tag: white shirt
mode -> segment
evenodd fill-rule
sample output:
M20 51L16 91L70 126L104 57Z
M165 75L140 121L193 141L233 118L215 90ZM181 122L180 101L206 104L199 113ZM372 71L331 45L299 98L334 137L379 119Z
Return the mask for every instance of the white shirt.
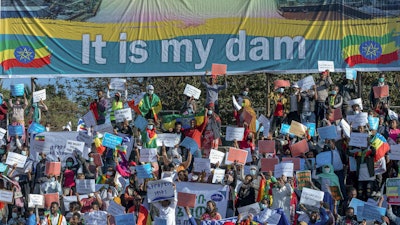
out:
M160 202L158 202L154 203L154 205L159 211L159 218L162 219L166 220L166 225L176 225L176 217L175 212L177 204L177 198L173 199L168 207L163 207ZM174 195L177 196L177 194Z
M57 214L57 216L50 215L50 216L51 223L49 223L47 215L45 218L42 222L41 225L58 225L58 222L60 214ZM61 225L67 225L67 224L66 220L64 216L62 216L62 218Z

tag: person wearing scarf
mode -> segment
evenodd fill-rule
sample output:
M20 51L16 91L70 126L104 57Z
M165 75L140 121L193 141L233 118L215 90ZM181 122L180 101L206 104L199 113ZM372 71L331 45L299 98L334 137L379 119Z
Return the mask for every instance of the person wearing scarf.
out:
M342 193L340 189L340 184L338 176L334 173L334 169L332 165L331 164L327 164L322 166L322 173L318 174L320 185L321 183L321 190L325 192L331 192L330 188L328 188L333 186L338 187L339 193L340 191L340 195L342 198Z
M162 109L162 105L159 96L154 93L154 88L151 84L146 87L147 92L144 96L139 103L139 109L141 113L142 116L147 119L154 119L157 123L158 119L157 115Z
M256 198L255 193L255 189L252 184L253 178L251 175L246 175L246 176L242 184L239 189L236 203L235 208L236 210L241 207L255 203Z

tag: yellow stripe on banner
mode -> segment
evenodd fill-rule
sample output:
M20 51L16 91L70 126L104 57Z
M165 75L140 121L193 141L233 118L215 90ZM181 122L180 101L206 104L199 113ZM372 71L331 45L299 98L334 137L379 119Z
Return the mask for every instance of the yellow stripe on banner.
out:
M5 50L1 52L0 53L0 61L2 61L10 59L15 59L15 57L14 53L15 49L7 49L9 50ZM48 47L43 47L39 49L35 49L35 59L42 58L48 56L50 53L47 48Z
M32 18L10 18L6 19L0 19L0 24L13 25L8 29L4 30L4 34L17 34L37 36L45 36L51 38L60 38L70 40L82 40L82 35L86 34L90 35L90 40L94 41L97 35L101 34L103 41L120 42L120 33L126 33L127 37L127 41L141 40L145 41L154 40L167 40L183 36L191 36L220 34L237 35L240 30L244 30L247 36L283 37L287 36L291 37L300 36L308 40L341 40L348 35L355 35L378 36L399 29L397 22L400 18L381 18L370 20L360 20L318 21L296 20L269 18L211 18L203 21L203 23L193 26L186 24L182 21L169 21L138 23L96 23L38 19Z
M343 49L343 58L345 59L351 56L361 54L360 51L360 46L358 45L352 45ZM385 45L381 45L382 49L382 55L391 53L397 50L397 48L395 42L391 42Z

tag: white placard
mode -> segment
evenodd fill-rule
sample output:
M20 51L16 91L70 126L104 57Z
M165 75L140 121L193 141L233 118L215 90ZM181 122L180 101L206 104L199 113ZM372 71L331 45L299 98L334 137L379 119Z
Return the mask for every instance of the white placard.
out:
M97 132L104 133L108 133L112 134L114 133L114 129L111 123L109 123L111 122L99 125L94 126L94 130Z
M24 155L12 152L8 152L8 155L6 160L6 164L12 166L15 164L17 164L17 167L20 168L24 168L25 163L27 158L27 156L24 156Z
M172 180L171 178L164 178L164 179L153 181L149 181L147 185L147 198L149 203L161 201L175 198L175 191Z
M95 180L93 179L83 179L85 180L76 179L76 189L79 194L83 194L94 193L95 191Z
M261 114L258 119L259 123L264 127L263 134L264 137L268 137L270 128L270 123L271 121L266 117L262 114Z
M4 190L0 189L0 202L12 203L13 201L13 192L11 191Z
M220 183L224 180L225 174L225 169L221 169L217 168L214 171L213 176L212 183Z
M227 126L226 129L226 141L235 141L233 140L241 141L243 139L244 133L244 129L243 127L239 127Z
M356 98L358 99L353 99L349 101L348 100L348 104L351 108L352 105L358 104L361 111L362 109L363 111L362 99L360 98Z
M32 99L33 97L33 102L36 103L41 101L39 100L44 100L42 101L46 100L46 89L44 89L37 91L33 92Z
M358 133L352 132L350 136L350 141L349 145L351 146L362 147L367 147L368 145L368 133Z
M64 152L70 154L71 154L76 150L82 153L82 155L84 150L85 144L86 143L79 141L77 141L67 140L66 145Z
M69 211L69 204L72 202L76 202L77 200L77 196L62 196L63 200L64 206L65 211ZM82 199L88 198L88 195L79 195L79 198Z
M86 126L87 127L89 128L93 126L93 127L96 126L97 123L93 112L90 110L84 115L83 115L82 119L83 119Z
M189 97L193 97L192 96L196 99L199 99L201 94L201 90L189 84L186 84L186 86L184 90L183 94Z
M132 119L132 113L131 108L126 108L122 109L114 111L115 118L116 122L122 122L126 119L127 121L131 121Z
M125 214L125 207L123 207L123 206L116 203L115 201L111 200L109 203L109 205L107 209L107 211L110 215L115 216L121 215Z
M209 157L210 161L210 163L215 164L216 164L219 162L221 165L222 163L225 155L226 154L222 152L214 149L211 149Z
M342 128L345 135L349 138L350 138L351 130L350 125L345 121L347 120L341 119L340 123L339 124L341 128Z
M241 111L242 106L240 105L239 104L236 99L234 95L232 95L233 107L234 105L235 110L239 111L240 109Z
M85 224L100 225L107 225L108 223L107 216L107 212L99 210L98 211L88 212L84 214L82 216L85 222Z
M398 145L391 145L390 148L389 158L392 160L400 160L400 144L396 144Z
M326 70L330 70L328 71L333 72L335 71L334 62L335 61L318 61L318 71L320 72L324 72Z
M301 195L300 204L308 205L317 207L319 208L321 204L320 203L323 199L324 196L324 192L316 190L311 189L309 188L303 187Z
M7 131L8 130L6 130L2 128L0 128L0 140L3 139Z
M172 133L159 133L161 134L157 134L157 140L156 138L157 146L162 146L163 142L166 147L174 147L180 143L180 135Z
M349 115L348 114L347 119L353 128L358 128L360 126L365 126L368 122L368 113L364 112L361 112L361 113L354 115Z
M308 76L302 79L297 82L302 91L307 90L308 90L312 88L315 84L314 78L312 76Z
M40 194L29 194L28 203L28 207L34 208L36 206L40 207L44 207L44 196Z
M271 225L279 224L280 218L281 220L281 214L277 213L273 213L267 220L266 222Z
M208 174L212 173L211 172L210 161L210 159L202 158L194 158L193 167L193 171L196 172L200 172L204 171Z
M141 149L140 150L140 162L157 162L157 148L143 148Z
M111 78L110 85L110 89L119 90L124 90L126 89L125 85L126 81L126 79L115 78Z
M274 166L274 177L279 178L283 176L281 175L285 175L287 177L293 177L293 175L294 163L279 163Z
M244 218L249 214L257 215L259 214L261 210L258 202L256 203L255 203L241 207L240 207L237 209L240 215Z

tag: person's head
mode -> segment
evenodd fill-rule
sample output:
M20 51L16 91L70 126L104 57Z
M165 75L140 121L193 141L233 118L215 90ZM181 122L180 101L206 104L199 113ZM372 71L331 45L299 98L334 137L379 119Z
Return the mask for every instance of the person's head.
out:
M339 87L337 86L333 86L335 87L331 90L330 94L336 96L339 92Z
M215 104L212 102L207 105L208 113L209 115L212 114L213 111L215 107Z
M353 103L352 108L354 112L359 112L360 110L360 108L358 104L354 104Z
M310 151L306 153L306 157L309 158L314 158L315 156L313 151Z
M103 91L102 90L98 90L97 93L98 99L102 98L103 96Z
M25 156L29 156L29 147L25 145L24 145L22 149L21 154Z
M348 199L356 198L357 196L357 192L356 188L352 187L351 187L347 193L348 197Z
M135 207L140 207L140 206L142 203L142 197L140 195L136 195L134 198L134 203Z
M298 93L299 90L300 92L300 88L297 82L293 83L291 87L292 87L294 93Z
M378 82L383 83L384 83L385 79L385 75L386 74L382 73L379 75Z
M75 212L80 211L80 206L78 202L74 201L69 203L69 208L70 212Z
M337 149L336 148L335 141L336 140L333 139L329 140L329 146L331 150Z
M147 129L149 130L153 130L154 128L154 121L151 119L148 120Z
M115 175L115 171L113 167L112 168L111 166L107 168L107 172L106 175L109 176L114 176Z
M317 221L320 217L320 216L319 212L315 211L313 211L310 215L310 222L314 223L318 222Z
M114 99L117 101L119 101L121 97L121 93L120 92L116 92L114 96Z
M76 225L80 223L81 221L81 217L80 213L76 212L74 212L69 222L70 222L71 225Z
M209 214L217 212L217 209L216 204L213 200L209 200L207 203L206 210L207 213Z
M152 95L154 93L154 89L153 85L148 85L146 88L147 93L148 95Z
M257 166L251 166L250 169L250 175L254 177L255 176L257 175L258 170Z
M182 170L178 172L178 177L180 181L188 181L188 171L186 170Z
M59 203L57 202L52 202L51 205L50 209L51 213L51 214L55 214L59 212Z
M248 175L245 176L245 179L243 183L245 184L249 184L253 181L253 177L252 176L248 174Z
M345 216L349 219L352 219L354 216L354 208L352 207L347 207L345 212Z
M390 123L390 128L395 129L397 129L398 123L398 121L396 120L391 120Z
M45 161L46 159L46 153L42 152L40 153L39 154L39 158L38 156L39 161Z
M100 208L100 206L98 202L97 201L93 201L91 204L91 206L94 211L98 211Z
M211 76L209 82L211 85L217 84L217 76Z
M285 93L284 92L284 87L281 87L276 90L276 91L281 94Z
M164 208L169 206L171 203L171 201L169 200L164 200L160 202L162 206L163 208L164 206Z
M248 87L244 87L243 91L242 92L243 97L244 96L248 96L249 90L249 88Z
M175 123L175 125L174 129L175 133L181 133L182 127L182 123L178 121L178 122Z
M74 163L74 161L72 157L68 157L66 161L66 166L68 167L72 167Z
M323 71L320 75L321 80L322 79L326 79L327 77L330 73L330 71L328 70Z
M325 173L330 173L331 171L331 167L328 165L324 165L323 168L322 172Z
M20 216L20 212L18 208L19 207L14 206L12 209L12 215L11 213L12 217L12 218L16 219L17 218Z

